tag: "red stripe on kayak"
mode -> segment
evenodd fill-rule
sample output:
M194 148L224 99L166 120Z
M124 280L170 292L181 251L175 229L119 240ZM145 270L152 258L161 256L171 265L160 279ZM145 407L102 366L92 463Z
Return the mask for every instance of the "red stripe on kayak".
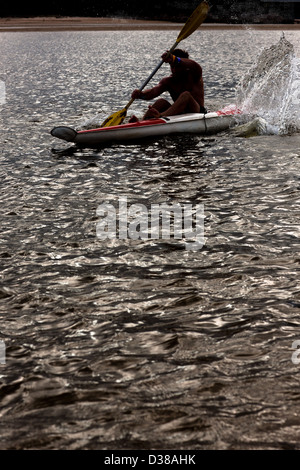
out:
M217 111L218 116L233 115L238 114L242 114L242 111L238 108L235 106L229 106L227 107L226 107L221 110Z
M151 126L155 125L166 124L166 121L163 119L152 119L150 120L138 121L138 122L119 125L117 126L113 126L105 127L94 129L78 131L78 134L84 133L95 132L111 130L119 129L117 130L124 129L129 129L143 127Z

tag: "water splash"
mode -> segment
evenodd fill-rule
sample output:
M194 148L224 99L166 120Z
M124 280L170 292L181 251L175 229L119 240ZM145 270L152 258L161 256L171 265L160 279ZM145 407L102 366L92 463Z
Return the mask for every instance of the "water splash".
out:
M263 50L254 66L243 76L236 93L238 106L243 112L263 119L265 124L263 133L274 134L286 134L300 131L300 60L295 56L294 47L283 35L277 44Z

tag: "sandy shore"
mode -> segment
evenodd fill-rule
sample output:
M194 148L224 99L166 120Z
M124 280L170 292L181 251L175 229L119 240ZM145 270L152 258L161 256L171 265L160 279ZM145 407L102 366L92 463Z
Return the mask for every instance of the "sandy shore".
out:
M176 23L161 21L149 21L132 19L114 18L80 17L34 17L32 18L0 18L0 32L58 31L89 31L124 30L178 30L184 23ZM245 25L219 24L203 23L200 29L208 29L212 30L223 29L242 29L249 28L257 30L300 30L300 24L289 24Z

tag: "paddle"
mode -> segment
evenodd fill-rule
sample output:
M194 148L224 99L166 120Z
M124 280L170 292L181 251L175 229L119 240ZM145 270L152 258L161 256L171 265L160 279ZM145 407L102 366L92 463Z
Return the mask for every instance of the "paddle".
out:
M209 6L207 1L202 1L198 7L194 11L183 27L178 36L176 41L170 50L170 54L174 51L180 42L190 36L203 22L205 20L209 10ZM111 115L102 123L101 127L115 126L121 124L124 120L127 114L127 110L135 100L132 98L122 110L116 112ZM153 77L165 61L162 60L157 66L151 74L139 89L141 92Z

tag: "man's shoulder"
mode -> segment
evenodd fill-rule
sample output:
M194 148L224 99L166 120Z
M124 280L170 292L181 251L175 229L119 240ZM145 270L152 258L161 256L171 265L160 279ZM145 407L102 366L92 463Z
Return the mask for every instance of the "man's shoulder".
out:
M168 76L163 78L162 78L160 82L161 83L168 83L172 80L172 76Z
M189 59L185 59L185 61L186 69L190 71L193 74L197 76L202 76L202 69L201 65L197 62L193 60Z
M171 85L172 81L172 76L170 76L163 78L159 83L159 85L165 88L169 87Z
M200 68L201 70L201 65L197 62L195 60L189 59L185 59L185 63L190 66L194 68Z

